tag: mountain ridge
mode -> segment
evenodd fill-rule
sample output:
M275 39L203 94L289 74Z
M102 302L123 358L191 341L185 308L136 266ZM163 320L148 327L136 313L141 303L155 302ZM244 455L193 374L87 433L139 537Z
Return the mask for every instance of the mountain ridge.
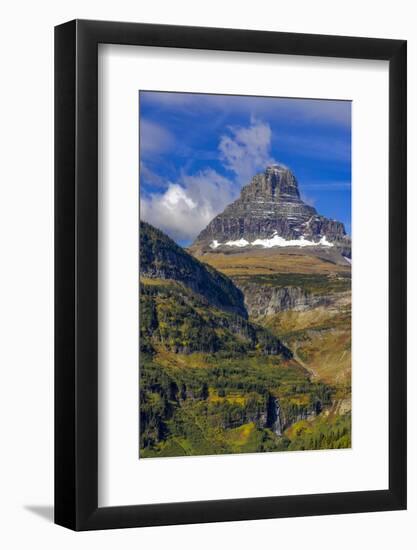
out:
M146 222L141 222L140 233L140 306L142 351L151 354L160 346L175 353L186 354L197 352L214 353L218 352L239 353L257 350L266 355L279 355L289 360L293 355L278 339L263 328L254 324L249 321L242 291L226 276L211 266L202 263L193 257L162 232Z
M154 279L172 279L180 282L191 290L204 297L213 305L225 311L239 314L246 319L248 315L246 311L242 292L231 282L229 278L212 267L202 263L187 252L161 231L150 224L140 221L140 275Z

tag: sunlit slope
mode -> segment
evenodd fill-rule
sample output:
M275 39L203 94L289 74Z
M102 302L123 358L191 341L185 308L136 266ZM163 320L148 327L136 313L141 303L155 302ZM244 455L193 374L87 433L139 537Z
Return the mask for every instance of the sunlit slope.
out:
M270 329L273 333L281 338L292 351L296 360L310 370L315 377L327 383L341 385L350 385L351 373L351 313L349 305L338 311L321 307L302 312L286 311L263 319L263 324Z
M197 256L199 260L214 267L218 270L231 277L242 275L257 275L279 273L317 274L350 273L350 264L335 250L301 250L297 248L273 248L265 250L256 248L242 251L232 250L227 253L219 252L202 254Z
M329 256L325 250L320 253L275 250L254 251L228 254L219 253L205 254L200 259L228 275L243 292L250 317L267 328L290 348L296 360L306 368L318 380L339 386L350 387L351 371L351 266L339 256Z

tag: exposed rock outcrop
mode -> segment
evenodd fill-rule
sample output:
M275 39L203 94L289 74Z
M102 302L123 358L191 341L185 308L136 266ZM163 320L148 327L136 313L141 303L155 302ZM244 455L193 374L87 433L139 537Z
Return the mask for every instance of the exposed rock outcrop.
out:
M249 315L254 318L261 317L268 315L273 315L280 312L289 310L302 311L323 305L327 305L331 302L331 298L326 296L312 294L301 288L296 286L279 287L261 286L251 283L239 283L240 287L244 294L245 298L245 302Z

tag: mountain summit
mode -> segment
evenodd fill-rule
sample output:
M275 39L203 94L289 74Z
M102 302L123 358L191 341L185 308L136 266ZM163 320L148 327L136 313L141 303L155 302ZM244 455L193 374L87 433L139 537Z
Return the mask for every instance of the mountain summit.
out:
M327 247L336 246L345 255L350 256L350 239L346 234L343 223L319 215L315 208L305 203L301 198L297 180L292 172L284 165L276 164L267 167L264 172L254 176L248 185L243 187L239 198L225 208L223 212L215 217L198 236L192 247L209 247L213 249L230 246L245 247L250 245L267 247L278 246L320 246Z

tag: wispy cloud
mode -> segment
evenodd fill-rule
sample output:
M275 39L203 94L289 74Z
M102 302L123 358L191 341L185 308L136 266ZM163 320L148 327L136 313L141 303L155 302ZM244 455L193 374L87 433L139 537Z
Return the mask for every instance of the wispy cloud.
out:
M350 162L351 158L351 145L349 141L342 138L332 137L332 139L317 135L308 136L296 135L282 134L277 137L277 146L281 152L288 151L290 152L296 150L300 156L317 159L323 159L340 162Z
M141 158L143 159L153 155L157 155L168 151L174 147L175 143L175 137L164 127L154 122L142 118L140 121L140 150Z
M312 196L308 194L307 194L303 191L300 192L301 198L306 204L307 204L314 207L316 202L316 199Z
M164 193L154 193L141 198L141 218L158 227L167 233L176 240L185 241L192 241L204 227L236 197L238 191L231 181L210 168L193 175L183 174L177 182L169 182L168 187Z
M345 191L351 189L351 181L320 181L318 182L308 182L303 184L303 189L313 191Z
M145 162L141 160L140 165L140 175L141 183L145 184L150 185L154 188L158 188L163 189L167 187L168 183L165 178L162 177L158 174L153 171L149 167Z
M271 144L272 132L269 125L253 118L249 127L230 127L230 133L227 135L222 135L220 139L219 148L221 159L224 163L225 167L233 172L240 183L246 183L257 171L274 162L270 152Z
M299 98L291 98L242 96L214 94L179 93L173 92L141 92L143 100L163 110L170 110L174 108L192 114L203 112L235 114L245 115L249 112L255 116L261 118L267 117L271 121L291 120L292 124L297 125L310 122L324 126L334 126L350 128L351 120L351 102L344 100L331 100Z

